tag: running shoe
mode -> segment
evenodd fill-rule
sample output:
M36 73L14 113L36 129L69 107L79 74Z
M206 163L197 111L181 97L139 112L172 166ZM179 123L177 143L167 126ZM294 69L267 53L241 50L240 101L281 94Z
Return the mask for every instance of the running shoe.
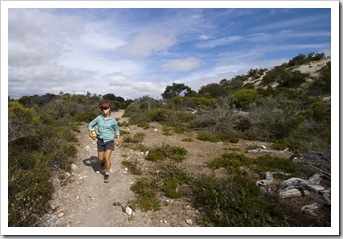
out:
M107 183L109 183L109 175L107 174L105 174L104 178L104 182Z

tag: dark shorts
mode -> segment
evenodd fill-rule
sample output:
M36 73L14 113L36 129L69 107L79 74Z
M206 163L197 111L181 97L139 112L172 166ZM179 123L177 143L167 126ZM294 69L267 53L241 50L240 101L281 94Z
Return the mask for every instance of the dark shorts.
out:
M103 139L101 139L99 138L97 142L98 150L98 152L103 152L107 150L114 150L114 140L109 141L105 143L104 143Z

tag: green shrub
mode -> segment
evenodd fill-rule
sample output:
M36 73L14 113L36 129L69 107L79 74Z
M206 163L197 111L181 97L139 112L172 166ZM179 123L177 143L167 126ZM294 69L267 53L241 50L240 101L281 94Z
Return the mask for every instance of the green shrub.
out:
M122 165L128 168L129 172L133 174L134 175L140 175L142 174L142 170L139 167L139 165L138 161L133 162L131 161L125 160L127 161L122 161Z
M211 134L202 133L197 135L197 139L204 141L215 142L220 142L221 140L220 136Z
M160 152L159 152L156 150L150 150L147 156L146 155L146 160L155 162L158 161L162 160L164 159L164 155Z
M257 90L253 89L241 89L234 92L230 95L230 98L232 102L236 108L240 108L244 109L248 107L250 103L253 103L256 98L257 94Z
M198 134L197 139L204 141L214 142L227 141L233 143L237 143L239 142L239 138L237 134L233 132L223 135L217 134L210 134L204 133Z
M276 202L263 200L259 197L260 191L255 182L245 177L237 176L232 178L220 179L216 178L212 175L201 175L196 178L192 184L192 193L194 197L194 205L204 214L201 222L204 226L227 227L251 227L274 226L284 226L282 222L283 222L282 214L277 205Z
M268 155L264 155L266 156L261 156L253 160L255 165L257 166L257 171L263 171L278 172L293 173L297 173L297 171L294 165L291 160L286 159L277 157L275 157Z
M160 206L160 201L157 196L157 193L155 189L156 180L155 180L151 178L146 177L138 179L131 187L131 189L135 194L137 199L131 202L135 207L140 208L143 212L152 211L150 210L156 211L160 209L161 205Z
M194 142L192 138L184 138L180 141L187 142Z
M182 125L177 125L179 126L173 127L173 131L177 134L181 134L183 133L190 132L190 131L186 126Z
M150 117L151 121L155 121L160 123L164 123L169 121L170 123L172 115L174 115L174 112L170 110L162 108L158 108L150 113Z
M149 150L149 154L147 155L146 159L152 161L156 161L160 160L169 159L179 162L183 161L184 160L187 153L187 150L182 147L178 146L172 146L163 144L162 146L153 148Z
M8 187L9 191L8 214L8 225L11 227L34 226L39 219L49 208L49 201L52 197L53 189L51 182L49 181L51 174L45 165L37 161L33 168L26 170L11 170L9 174L9 181Z
M162 190L165 194L166 197L171 198L180 198L184 196L184 192L180 189L179 188L181 182L178 179L174 178L168 178L163 181L164 184L163 185Z
M306 77L310 76L309 75L308 73L301 73L301 72L297 70L295 71L286 71L282 74L279 77L278 82L281 86L286 87L297 87L299 86L306 81Z
M249 164L250 159L246 156L242 154L232 153L228 153L230 154L224 154L220 157L215 158L214 160L207 164L209 168L217 169L221 167L230 167L228 166L240 167L238 166Z
M137 124L137 126L142 128L147 129L149 128L149 123L144 121L140 122Z
M188 183L189 183L189 178L187 174L181 169L175 165L170 163L166 164L163 164L159 165L158 172L156 175L156 177L162 180L162 184L159 190L163 191L166 197L171 198L179 198L184 196L185 192L182 186Z
M288 148L292 151L295 152L302 148L302 144L301 141L292 139L291 137L286 137L288 138L284 138L276 140L275 140L272 146L274 149L279 150L283 150L287 148Z

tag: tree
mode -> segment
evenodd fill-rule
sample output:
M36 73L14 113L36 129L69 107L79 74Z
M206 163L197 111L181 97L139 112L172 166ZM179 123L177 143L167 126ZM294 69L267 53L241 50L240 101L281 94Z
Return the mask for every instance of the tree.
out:
M214 83L212 83L201 87L198 93L199 93L200 96L203 96L209 98L218 98L224 94L224 89L220 84Z
M230 101L231 99L236 108L240 108L244 109L248 107L250 103L252 103L256 98L257 94L257 90L253 89L243 89L233 92L230 96Z
M164 93L161 94L164 100L165 99L170 99L176 96L187 96L193 92L190 87L186 86L187 85L174 83L173 82L172 86L167 86L164 92Z

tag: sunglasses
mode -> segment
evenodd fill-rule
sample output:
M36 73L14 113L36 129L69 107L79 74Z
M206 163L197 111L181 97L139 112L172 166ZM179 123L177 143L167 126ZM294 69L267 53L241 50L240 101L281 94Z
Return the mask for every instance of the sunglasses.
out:
M110 108L108 108L101 108L101 110L106 110Z

